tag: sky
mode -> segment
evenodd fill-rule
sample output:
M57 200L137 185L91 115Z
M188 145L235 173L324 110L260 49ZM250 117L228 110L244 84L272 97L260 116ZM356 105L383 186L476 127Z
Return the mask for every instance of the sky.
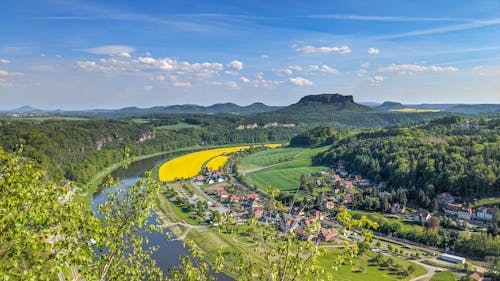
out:
M228 101L242 105L260 102L271 105L288 105L309 94L338 93L354 96L355 101L395 101L409 104L432 103L500 103L500 1L441 0L353 1L308 1L192 0L172 1L134 0L92 1L70 0L1 0L0 5L0 109L9 109L24 105L45 109L73 109L118 108L129 106L146 107L177 104L209 105Z

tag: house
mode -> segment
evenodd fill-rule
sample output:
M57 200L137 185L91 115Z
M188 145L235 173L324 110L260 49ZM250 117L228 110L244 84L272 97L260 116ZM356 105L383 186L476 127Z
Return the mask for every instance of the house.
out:
M234 194L232 194L230 198L230 202L233 203L239 203L241 198L238 196Z
M205 180L203 179L206 178L202 175L198 175L194 178L199 181Z
M260 195L256 193L250 193L246 195L246 197L247 201L252 202L258 200L260 197Z
M334 240L335 238L339 236L339 235L336 229L325 229L323 228L321 232L318 236L317 240L319 241L330 242Z
M451 204L455 202L455 199L450 193L444 192L440 194L437 197L438 204L441 206L445 206L449 204Z
M207 178L206 183L207 184L213 184L216 182L211 178Z
M361 175L354 175L354 180L359 182L360 181L363 179Z
M309 240L313 238L313 236L312 234L305 231L301 229L293 229L293 232L297 235L298 239L303 240Z
M391 213L394 214L403 214L405 211L405 206L401 204L397 203L391 206Z
M472 212L471 208L466 208L461 204L454 204L450 203L452 204L447 204L444 209L445 214L449 216L455 216L459 218L459 219L468 220L470 221L472 217Z
M224 187L225 186L218 185L216 186L207 187L205 190L208 194L215 194L219 195L219 193L225 190Z
M491 221L493 220L495 211L493 208L482 206L484 207L479 207L475 213L475 218L480 220Z
M339 180L338 182L340 186L344 187L345 188L352 188L353 186L353 185L352 181L344 180Z
M228 192L224 191L222 191L219 193L219 197L223 200L229 198L229 196Z
M264 207L256 202L257 201L253 201L251 206L249 210L249 214L251 217L260 218L264 213Z
M325 208L329 210L333 209L335 206L334 202L332 201L326 201L324 205Z
M315 219L320 221L323 220L324 220L324 214L323 214L319 211L315 211L314 216Z
M342 195L342 200L344 203L348 203L352 202L352 197L349 195L344 195L343 197Z
M334 194L338 194L342 191L338 188L334 188L333 191Z
M470 276L472 280L479 281L483 281L484 279L483 275L480 273L476 271L477 272L472 273Z
M367 187L371 185L370 181L367 179L361 179L359 182L359 186L362 187Z
M420 209L413 214L413 218L415 222L424 223L425 223L430 219L431 215L428 211Z

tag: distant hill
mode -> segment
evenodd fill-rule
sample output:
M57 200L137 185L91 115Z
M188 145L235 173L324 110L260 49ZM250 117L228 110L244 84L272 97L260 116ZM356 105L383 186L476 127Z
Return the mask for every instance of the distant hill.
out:
M278 114L319 114L337 112L365 112L372 111L371 107L355 103L352 95L343 95L336 93L338 94L329 94L311 95L305 96L296 103L278 110L275 112Z
M457 105L450 108L445 111L448 112L461 113L470 114L493 113L500 113L500 104L479 104L467 105L463 104L461 105Z
M377 110L387 111L392 110L397 110L402 109L407 107L401 103L397 102L386 101L381 105L374 108Z
M278 106L268 106L262 103L254 103L243 107L233 103L218 103L210 106L203 106L191 104L164 106L159 106L148 108L128 107L115 110L106 110L98 109L94 110L78 111L65 112L64 114L84 116L95 116L118 117L124 117L141 116L157 114L235 114L246 115L270 112L282 108Z
M27 105L14 109L10 110L5 110L1 112L8 113L39 113L44 112L41 110Z

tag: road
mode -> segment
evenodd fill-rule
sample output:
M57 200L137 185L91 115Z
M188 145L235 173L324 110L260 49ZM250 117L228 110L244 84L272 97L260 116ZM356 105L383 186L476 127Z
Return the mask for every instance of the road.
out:
M436 272L436 270L441 269L441 268L433 266L432 266L419 262L423 260L414 260L410 262L412 262L419 265L423 267L427 270L427 273L423 275L416 277L410 280L410 281L425 280L430 280L432 277Z

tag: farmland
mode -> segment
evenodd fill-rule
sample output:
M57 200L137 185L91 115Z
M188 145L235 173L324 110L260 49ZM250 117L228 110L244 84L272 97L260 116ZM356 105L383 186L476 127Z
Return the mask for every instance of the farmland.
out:
M172 181L178 179L187 179L196 176L201 170L204 164L211 159L218 156L231 153L250 148L252 146L246 145L243 146L227 147L206 150L188 154L178 158L176 158L165 163L159 168L159 177L160 181ZM268 146L276 146L276 144L265 145Z
M325 166L315 166L312 162L312 157L318 153L326 150L328 147L322 147L318 148L279 148L256 153L242 159L238 166L238 170L245 175L247 182L262 190L271 185L279 188L282 190L295 190L298 186L301 175L315 173L321 170L328 170L329 168Z
M212 171L217 170L224 166L227 161L230 157L225 155L220 155L222 156L217 156L209 161L206 165L207 168Z

